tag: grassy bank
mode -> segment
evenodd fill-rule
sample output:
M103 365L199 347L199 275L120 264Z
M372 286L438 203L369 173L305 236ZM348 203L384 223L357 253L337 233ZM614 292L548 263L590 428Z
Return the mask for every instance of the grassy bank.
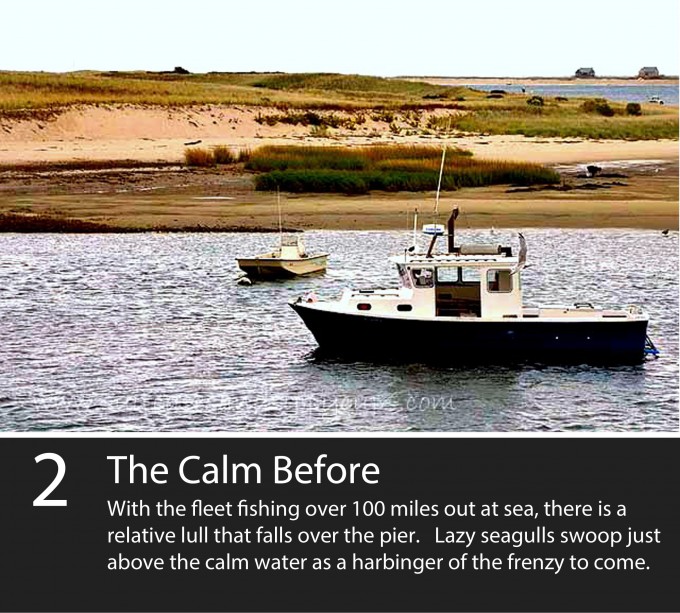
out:
M34 110L57 109L80 104L125 104L171 106L215 104L352 110L380 106L397 108L404 105L428 107L441 107L458 97L467 88L453 88L399 80L355 75L231 73L182 74L150 72L89 72L63 73L0 72L0 112L8 115Z
M649 105L635 105L638 114L630 114L629 105L601 100L533 97L540 103L529 105L530 98L504 97L495 100L468 104L468 113L454 113L430 119L430 127L437 130L452 130L475 133L502 134L516 134L531 137L546 137L643 140L658 139L678 139L678 108L656 107Z
M374 190L389 191L427 191L437 189L442 150L437 147L395 145L353 148L341 147L316 147L272 146L259 148L251 153L245 168L263 173L256 177L256 189L266 191L279 189L290 192L364 194ZM554 170L535 164L474 159L468 151L454 149L448 151L442 181L442 190L454 190L464 187L478 187L500 184L529 185L559 183L560 177Z
M592 104L593 99L533 96L529 94L477 91L466 87L434 85L422 82L366 76L317 73L292 74L276 73L219 73L189 74L149 72L89 72L63 73L0 72L0 120L32 119L48 121L64 110L75 105L131 105L161 107L199 107L212 104L242 107L256 107L255 121L264 126L283 124L309 126L311 135L320 137L357 131L370 120L376 125L376 136L387 131L395 135L415 136L451 132L494 134L520 134L529 136L606 139L678 139L678 108L643 104L636 115L629 114L624 103Z

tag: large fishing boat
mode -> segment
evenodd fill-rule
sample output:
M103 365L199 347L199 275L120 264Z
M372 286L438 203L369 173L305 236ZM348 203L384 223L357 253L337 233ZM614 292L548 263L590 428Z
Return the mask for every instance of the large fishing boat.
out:
M421 253L415 244L401 254L390 258L396 267L402 285L395 289L358 290L346 289L338 301L322 301L313 293L291 303L323 350L362 357L377 355L408 361L433 358L457 362L470 360L488 362L531 361L557 363L635 363L658 352L647 335L648 316L637 306L620 309L598 309L586 301L567 306L530 307L523 304L521 275L526 261L527 243L520 233L520 251L514 256L511 247L494 244L454 245L456 208L448 220L448 232L443 226L431 224L423 228L431 237L427 251ZM447 238L447 250L441 254L434 251L438 237Z

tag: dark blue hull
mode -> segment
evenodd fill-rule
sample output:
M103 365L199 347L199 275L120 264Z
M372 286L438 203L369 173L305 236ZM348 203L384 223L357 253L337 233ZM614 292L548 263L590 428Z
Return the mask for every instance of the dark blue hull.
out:
M644 361L647 320L618 319L590 322L567 319L558 322L533 319L492 322L466 319L452 320L422 320L387 318L336 313L311 308L303 303L292 303L292 307L300 316L313 335L324 353L365 358L385 357L390 359L416 361L432 359L439 361L459 363L472 362L495 363L520 362L612 364L634 364Z

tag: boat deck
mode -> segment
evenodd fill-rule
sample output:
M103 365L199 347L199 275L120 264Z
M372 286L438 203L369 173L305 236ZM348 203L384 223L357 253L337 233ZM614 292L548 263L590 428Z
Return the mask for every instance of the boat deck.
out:
M600 309L590 306L575 306L571 307L555 306L548 306L546 307L526 307L522 309L522 318L537 318L542 319L547 318L551 319L588 318L617 319L639 319L644 318L643 314L637 309L632 307L625 309Z

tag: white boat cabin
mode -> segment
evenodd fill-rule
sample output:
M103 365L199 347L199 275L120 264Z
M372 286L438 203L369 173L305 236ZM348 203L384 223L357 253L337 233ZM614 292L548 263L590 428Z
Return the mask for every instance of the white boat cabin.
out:
M412 290L413 310L424 316L481 317L488 318L520 316L522 309L522 291L519 271L512 274L518 263L518 258L512 257L510 248L490 245L474 246L462 245L459 253L434 255L429 258L424 254L398 256L390 259L396 264L404 288Z
M302 237L296 236L285 236L281 238L280 245L272 251L267 253L260 254L255 258L264 259L298 260L309 257L306 250Z
M505 321L519 319L531 321L563 320L584 321L648 320L647 315L636 306L620 309L598 309L588 302L580 302L570 306L553 305L540 307L523 306L521 273L526 261L527 246L523 235L519 234L520 246L518 255L513 255L511 247L494 244L466 244L456 247L454 241L454 222L458 212L455 208L448 222L448 233L440 224L428 224L422 229L432 239L426 253L417 251L414 229L413 247L389 259L396 265L402 286L396 289L345 289L339 302L320 301L313 293L305 299L317 310L388 318L419 319L458 319L486 321ZM447 252L433 252L437 237L447 238Z
M282 239L278 256L282 259L298 259L307 257L305 246L301 237L290 236L286 236Z
M413 317L425 317L514 318L522 316L522 292L518 258L512 256L511 248L498 245L463 245L452 253L443 254L407 253L389 258L396 264L401 282L401 288L394 290L346 290L342 300L350 311L371 311L371 314Z

